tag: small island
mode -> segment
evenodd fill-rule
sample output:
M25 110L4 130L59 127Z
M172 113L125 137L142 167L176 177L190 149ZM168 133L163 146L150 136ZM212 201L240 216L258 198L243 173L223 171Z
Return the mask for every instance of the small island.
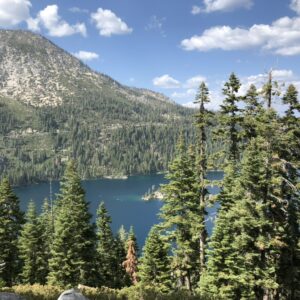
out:
M155 185L154 185L144 194L145 195L141 198L146 201L155 200L163 200L164 196L160 189L161 188L155 189Z

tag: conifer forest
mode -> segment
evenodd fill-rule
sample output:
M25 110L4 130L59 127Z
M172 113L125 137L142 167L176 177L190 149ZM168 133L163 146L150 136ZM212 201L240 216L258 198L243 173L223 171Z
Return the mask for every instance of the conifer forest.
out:
M300 300L300 97L296 88L292 83L281 90L271 72L263 86L259 88L252 84L246 93L242 93L240 79L233 72L224 84L222 92L223 101L218 112L210 111L207 107L212 99L207 84L201 82L194 100L197 108L184 112L192 126L169 127L168 132L178 129L175 140L169 136L164 149L175 149L172 155L165 153L162 161L156 162L153 154L142 169L164 170L163 166L169 161L166 173L167 183L161 186L164 201L159 213L160 222L152 227L143 247L139 247L133 227L127 232L122 226L116 234L111 228L112 218L104 203L100 201L94 223L89 212L89 202L81 182L82 170L78 170L78 161L70 157L65 165L59 193L53 203L45 198L41 213L32 200L26 212L21 211L20 202L14 191L12 176L3 178L0 187L0 291L14 292L28 299L55 300L64 289L80 286L82 293L89 299L122 299L137 300L174 299L283 300ZM212 234L208 233L206 225L209 207L218 204ZM225 173L222 180L208 180L208 172L214 168L220 169ZM210 186L219 186L220 192L215 195L209 193ZM285 112L278 112L274 102L284 104ZM143 133L135 138L142 143ZM160 137L164 138L166 133L162 129ZM129 168L127 160L123 168Z

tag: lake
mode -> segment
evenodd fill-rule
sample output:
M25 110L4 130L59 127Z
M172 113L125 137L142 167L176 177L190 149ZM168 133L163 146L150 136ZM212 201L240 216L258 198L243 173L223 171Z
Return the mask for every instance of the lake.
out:
M154 174L156 175L135 176L131 176L127 179L104 179L86 180L82 181L82 185L86 192L86 198L90 203L90 211L93 216L93 222L95 219L96 211L101 201L104 201L107 209L112 218L112 228L115 233L123 224L127 231L132 224L134 228L140 247L144 244L145 239L152 225L160 222L157 215L163 203L157 200L147 201L142 200L143 195L154 186L158 188L160 184L168 183L163 174ZM40 183L26 186L17 187L14 189L20 200L22 210L26 211L28 203L30 199L34 200L38 208L40 208L45 198L49 198L50 192L50 183ZM222 179L223 173L221 172L209 172L209 179ZM52 189L54 197L59 191L59 182L52 182ZM209 209L209 216L215 215L216 207L213 207ZM207 227L210 233L212 226L212 220L207 220ZM214 187L210 189L210 193L217 193L218 189Z

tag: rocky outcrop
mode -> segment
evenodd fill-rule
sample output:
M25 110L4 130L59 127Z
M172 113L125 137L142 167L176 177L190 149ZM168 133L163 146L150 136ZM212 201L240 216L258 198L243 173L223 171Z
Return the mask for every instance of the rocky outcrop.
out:
M12 293L4 292L0 292L0 300L27 300L19 295Z
M62 293L58 299L59 300L89 300L85 296L81 294L79 290L75 289L71 289Z

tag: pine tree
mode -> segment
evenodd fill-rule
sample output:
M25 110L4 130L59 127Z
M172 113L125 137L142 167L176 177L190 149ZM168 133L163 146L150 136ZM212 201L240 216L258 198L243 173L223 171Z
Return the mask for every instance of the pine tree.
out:
M154 286L158 288L163 292L169 292L172 286L171 276L170 259L168 255L169 250L169 246L163 239L160 235L158 229L154 226L150 231L145 243L143 250L143 255L141 259L138 275L140 279L142 284L148 286Z
M115 275L114 262L115 243L112 231L110 226L111 222L111 217L109 216L104 204L102 201L97 211L97 240L98 244L97 249L98 260L99 266L98 274L100 279L99 284L109 287L114 287L114 281L113 279Z
M47 261L44 261L45 255L44 250L42 246L43 242L42 236L43 232L40 225L38 216L36 211L36 207L33 201L30 201L28 207L26 215L26 222L23 227L20 233L19 243L19 247L20 257L22 260L22 270L21 274L22 282L28 284L35 284L33 283L45 284L46 280L45 263L47 266Z
M123 243L124 247L124 249L127 249L127 245L126 245L128 237L128 233L126 231L123 224L122 226L121 224L121 226L118 231L118 236L119 240Z
M243 99L246 105L244 109L244 112L242 126L244 130L245 137L245 141L244 144L247 144L253 137L257 137L258 133L257 134L258 119L263 109L262 103L259 100L259 94L255 85L251 84L244 98Z
M233 72L229 78L228 82L225 83L223 90L223 94L226 96L221 106L220 115L220 126L222 127L217 129L216 135L228 144L225 157L224 172L225 173L220 192L217 199L221 206L219 213L220 215L222 210L228 211L233 202L232 192L234 192L233 188L239 171L239 163L241 151L241 141L243 134L241 131L241 127L243 118L238 104L241 98L238 94L241 84L239 80Z
M163 220L160 226L168 238L174 246L174 255L173 264L174 272L178 279L180 287L184 287L191 291L196 285L199 279L199 230L195 230L195 224L197 224L200 215L199 208L199 184L197 180L197 173L195 170L195 157L191 157L186 148L183 136L181 135L177 148L177 154L169 167L168 173L166 177L169 179L169 183L162 186L162 191L164 195L164 203L160 211L160 218Z
M207 188L208 183L207 178L207 139L206 130L210 124L209 119L210 114L209 114L204 105L210 102L209 97L209 91L204 82L203 81L200 85L198 93L196 97L195 104L199 104L199 112L195 115L196 119L196 126L198 129L198 145L199 151L198 156L197 163L199 182L200 195L199 204L199 213L198 220L194 220L199 224L199 249L200 253L199 257L200 269L200 275L205 268L205 257L206 245L207 233L205 225L205 217L207 214L206 210L207 202L208 189Z
M53 239L54 229L54 222L53 209L46 198L42 206L42 211L39 217L40 239L40 245L39 243L40 252L37 263L39 266L40 278L39 283L46 284L47 280L47 277L49 273L49 266L50 252Z
M273 263L266 258L274 249L271 238L274 231L272 222L268 217L268 206L264 201L264 188L266 177L265 161L266 157L266 152L260 145L264 142L261 138L252 140L243 158L241 174L235 181L233 192L231 196L234 200L232 205L229 210L221 210L218 216L213 234L211 238L207 272L203 278L200 287L202 292L227 299L262 299L266 290L277 288L277 284L275 278L275 269Z
M51 247L51 257L49 261L49 266L50 270L47 283L60 286L74 286L79 283L89 285L95 285L94 276L95 272L94 268L95 252L95 237L93 225L90 222L91 216L88 210L88 203L85 199L85 193L81 185L80 179L76 171L75 162L71 160L67 166L62 182L57 207L55 211L54 230L53 241Z
M130 227L127 238L126 245L126 252L128 249L128 243L129 241L133 241L135 243L133 243L135 250L136 255L139 256L139 248L137 240L135 233L134 228L135 227L131 226Z
M132 239L129 238L128 242L127 243L127 252L126 259L122 264L123 267L125 268L126 272L128 275L132 284L137 284L138 280L137 276L138 268L138 259L136 249L136 242Z
M289 145L289 147L285 147L285 151L282 155L289 159L288 160L292 162L299 165L300 155L300 120L299 116L300 108L300 104L298 98L298 92L294 85L290 84L285 94L282 99L284 104L288 107L282 119L282 123L284 130L283 138L284 136L283 145Z
M220 123L221 127L218 132L219 135L223 136L223 139L228 142L228 159L232 161L238 161L240 157L240 148L241 134L239 131L239 126L241 123L240 109L238 106L238 104L241 99L238 94L241 84L239 80L236 75L232 73L229 78L228 82L226 82L223 89L223 93L225 97L221 106L220 107Z
M276 221L277 229L280 233L276 237L282 242L280 250L280 258L278 264L278 282L280 287L276 293L281 297L287 299L293 299L300 295L300 289L298 284L300 277L300 259L299 244L300 236L299 217L300 207L299 186L299 174L298 174L300 154L300 120L299 116L300 108L300 104L298 100L298 92L294 85L290 85L282 99L287 108L284 115L281 119L281 144L278 150L278 157L273 158L276 177L279 187L272 190L272 195L275 195L277 199L277 206L272 211L278 217L273 219Z
M114 282L113 286L116 288L121 288L125 286L129 286L131 282L129 277L125 269L122 264L126 259L126 254L125 245L123 241L120 237L120 234L118 233L114 240L114 255L113 262L114 278Z
M11 286L17 282L17 276L20 270L20 262L18 256L18 238L21 227L24 221L23 213L21 211L19 205L19 200L13 192L8 180L4 179L0 184L0 261L1 265L0 272L0 280L7 286Z

